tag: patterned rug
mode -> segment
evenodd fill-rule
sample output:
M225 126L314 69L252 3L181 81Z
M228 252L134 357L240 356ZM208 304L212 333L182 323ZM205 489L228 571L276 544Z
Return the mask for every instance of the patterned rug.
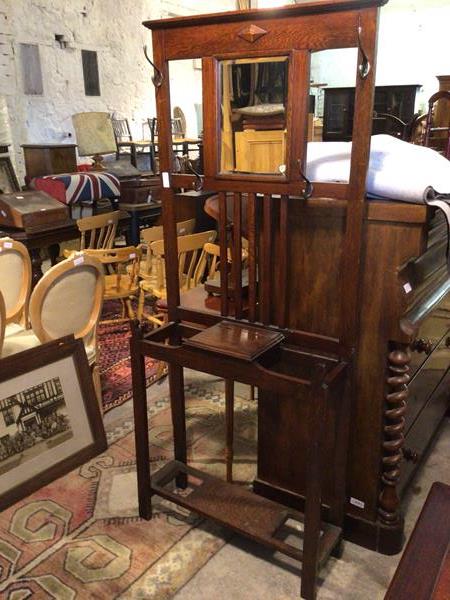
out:
M226 542L226 536L221 529L157 497L153 501L154 517L150 522L138 518L133 423L130 406L126 406L123 417L108 428L109 449L80 468L47 486L0 514L0 598L7 600L41 599L70 600L84 600L90 598L169 600ZM224 477L224 396L222 382L202 380L188 380L186 393L188 442L190 462L197 467ZM151 461L156 469L172 456L172 431L166 381L162 386L154 386L150 391L149 413L151 442ZM236 480L249 481L253 475L256 432L256 404L236 397Z
M129 346L130 334L130 325L126 323L118 323L114 324L100 324L98 328L99 365L102 388L103 409L104 413L132 398L130 350ZM147 387L159 379L165 372L159 368L160 362L147 357L146 361L147 377ZM121 304L117 301L108 301L104 304L102 319L111 319L119 317L121 313Z

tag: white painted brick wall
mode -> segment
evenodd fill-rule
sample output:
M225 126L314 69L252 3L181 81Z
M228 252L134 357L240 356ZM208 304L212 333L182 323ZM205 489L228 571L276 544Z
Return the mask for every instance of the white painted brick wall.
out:
M13 156L20 179L24 174L23 154L19 146L24 143L55 142L70 142L74 140L71 119L73 113L85 111L107 111L129 119L135 138L142 138L142 120L155 115L154 89L150 79L152 74L141 49L145 43L151 48L151 33L141 25L143 20L160 18L172 14L181 15L234 9L236 0L0 0L0 94L7 99L13 142ZM185 68L175 67L177 75L173 82L174 106L178 104L185 110L190 131L196 133L195 103L200 99L200 72L193 69L192 61L187 61ZM44 91L42 96L24 95L20 58L20 43L38 44L43 75ZM81 58L81 49L98 51L101 97L85 97ZM69 46L63 50L55 40L55 34L63 35Z

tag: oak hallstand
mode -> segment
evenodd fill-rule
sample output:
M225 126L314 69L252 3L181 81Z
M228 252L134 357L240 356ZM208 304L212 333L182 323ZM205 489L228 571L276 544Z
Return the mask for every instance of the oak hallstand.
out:
M331 552L339 556L346 497L346 469L350 413L350 374L357 336L358 277L365 210L365 184L371 136L378 10L387 0L311 0L298 5L272 9L229 12L144 22L152 31L159 142L167 287L168 324L146 335L135 324L131 343L140 517L151 519L151 498L154 493L303 562L301 597L315 599L317 573ZM228 425L232 422L234 380L258 387L261 391L282 394L306 407L308 432L305 507L303 514L231 483L231 472L225 482L187 466L183 367L201 371L225 378ZM341 294L335 301L340 303L339 337L329 337L287 327L290 284L287 274L291 253L288 223L291 203L305 203L312 197L346 204L340 271ZM328 49L358 47L358 61L351 170L349 184L310 183L304 176L306 162L311 52ZM238 172L233 163L233 131L225 121L229 104L224 95L234 64L282 63L286 73L284 161L277 173ZM216 314L192 306L179 291L175 208L177 188L203 188L219 194L220 312ZM173 174L169 66L170 60L202 59L204 176ZM175 459L150 476L148 424L144 356L167 361L173 422ZM333 492L324 512L322 498L323 453L321 443L325 426L334 432ZM288 520L304 522L302 549L284 541L280 532ZM241 237L248 239L248 260L243 277ZM232 434L228 440L228 460L232 454ZM180 496L173 487L189 490Z

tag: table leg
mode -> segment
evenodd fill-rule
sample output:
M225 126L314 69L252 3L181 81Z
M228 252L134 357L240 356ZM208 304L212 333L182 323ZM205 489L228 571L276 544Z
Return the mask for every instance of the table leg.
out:
M30 259L31 257L32 272L32 288L34 288L37 283L43 275L42 266L42 259L41 254L39 248L29 249Z
M60 252L60 248L59 244L53 244L49 246L48 250L51 263L53 267L57 262Z

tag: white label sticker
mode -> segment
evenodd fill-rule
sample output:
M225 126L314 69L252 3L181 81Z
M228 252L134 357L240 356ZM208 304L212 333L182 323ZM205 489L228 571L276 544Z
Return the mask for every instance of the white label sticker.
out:
M76 266L80 265L84 263L84 258L85 257L81 256L74 259L74 265Z
M179 230L179 234L185 234L185 230L186 232L185 228L180 228Z
M7 213L3 210L1 210L1 215L4 217L8 216L7 215Z
M359 508L364 509L365 505L366 504L362 501L353 497L350 497L350 504L351 504Z
M134 259L136 256L136 254L135 253L131 253L129 256L130 259Z
M410 283L408 282L405 284L404 284L403 288L406 294L410 293L412 291L412 287Z
M12 248L13 246L12 242L4 242L3 246L6 248Z
M24 199L24 196L20 195L16 195L16 199Z
M110 218L107 222L108 224L112 224L113 222L112 218L111 220Z
M166 188L170 188L170 182L169 173L167 172L162 172L162 179L163 187Z

